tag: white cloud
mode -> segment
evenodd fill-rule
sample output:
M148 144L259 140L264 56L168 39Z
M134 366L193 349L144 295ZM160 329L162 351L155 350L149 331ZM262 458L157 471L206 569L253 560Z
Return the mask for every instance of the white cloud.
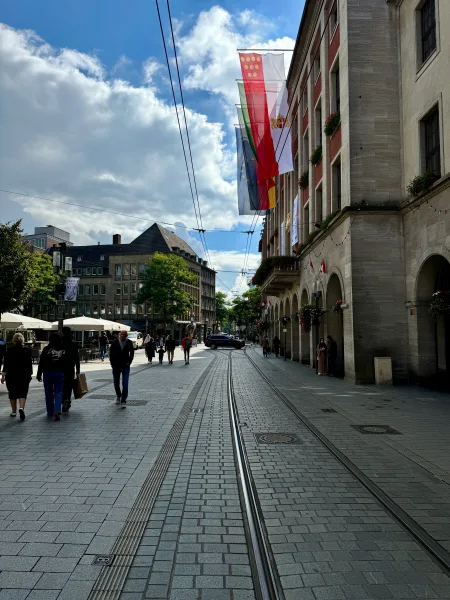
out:
M144 83L148 84L152 84L155 74L163 67L155 58L149 58L144 62L143 67Z

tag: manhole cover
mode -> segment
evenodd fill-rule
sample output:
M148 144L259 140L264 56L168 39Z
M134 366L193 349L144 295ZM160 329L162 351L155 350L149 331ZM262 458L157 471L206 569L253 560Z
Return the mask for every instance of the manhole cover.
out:
M114 554L106 555L102 555L98 554L100 555L96 555L92 563L93 565L110 566L112 565L115 556Z
M325 408L320 410L322 410L322 412L329 413L336 413L336 410L332 408Z
M130 406L142 406L147 404L148 402L149 401L139 400L127 400L127 405Z
M287 433L254 433L255 437L258 444L300 444L302 443L299 439L295 434Z
M385 425L353 425L351 426L360 432L360 433L365 434L384 435L382 434L395 435L402 435L399 431L389 426Z

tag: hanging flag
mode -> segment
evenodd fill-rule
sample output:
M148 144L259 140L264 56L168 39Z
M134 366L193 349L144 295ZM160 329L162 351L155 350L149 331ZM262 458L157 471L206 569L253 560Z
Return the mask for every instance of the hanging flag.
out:
M293 203L293 207L292 228L292 244L293 246L297 244L298 244L299 240L298 233L298 196L296 196Z
M237 176L238 198L238 211L239 215L254 215L259 209L260 203L257 183L256 178L256 162L250 147L248 140L243 140L242 135L242 131L239 127L235 127L237 151Z
M241 105L247 109L257 160L257 178L261 202L261 208L266 209L275 205L275 176L293 169L292 160L289 123L287 123L287 93L285 84L284 61L284 55L266 54L262 55L257 53L245 54L239 53L246 102L243 102L242 93L240 89ZM275 153L281 154L281 161Z
M78 292L79 278L77 277L66 277L66 285L64 299L66 301L76 301Z
M326 272L326 266L324 260L321 261L320 272L321 274L325 274Z
M310 270L310 274L314 274L315 272L314 267L311 259L309 263Z

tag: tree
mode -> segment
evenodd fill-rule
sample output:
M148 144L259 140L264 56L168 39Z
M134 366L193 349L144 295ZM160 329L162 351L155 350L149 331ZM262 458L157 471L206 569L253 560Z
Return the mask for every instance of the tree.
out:
M230 311L230 320L240 326L245 325L246 327L254 325L261 317L262 308L261 310L262 293L259 287L255 287L247 291L241 296L234 299Z
M181 284L193 284L197 277L190 272L186 263L182 257L170 254L155 253L140 278L143 285L136 299L136 304L151 303L155 314L162 314L165 319L183 315L191 309L195 301L194 297L184 290Z
M227 296L225 293L218 291L216 294L216 319L218 323L219 327L223 327L224 323L228 322L229 312L229 307L227 301Z
M34 281L33 274L33 260L32 255L28 248L21 238L22 231L21 226L21 220L10 224L0 224L0 314L6 312L16 309L25 303L32 294Z
M59 276L53 272L52 258L47 254L32 253L32 293L24 305L24 314L29 314L33 306L40 304L47 305L56 301L56 287L59 283Z

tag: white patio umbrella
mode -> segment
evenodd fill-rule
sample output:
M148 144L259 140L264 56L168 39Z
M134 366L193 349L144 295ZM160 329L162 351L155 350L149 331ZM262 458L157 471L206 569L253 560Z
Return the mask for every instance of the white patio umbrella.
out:
M84 316L80 316L63 320L63 326L67 326L76 331L101 331L105 330L104 324L100 322L100 319L93 318ZM58 326L58 321L56 321L52 324Z
M14 329L18 328L51 330L55 328L53 324L47 321L42 320L23 315L12 313L4 313L0 315L0 329Z
M97 319L97 321L104 324L104 326L105 330L116 331L130 331L131 328L127 325L112 321L105 319L99 318L101 319Z

